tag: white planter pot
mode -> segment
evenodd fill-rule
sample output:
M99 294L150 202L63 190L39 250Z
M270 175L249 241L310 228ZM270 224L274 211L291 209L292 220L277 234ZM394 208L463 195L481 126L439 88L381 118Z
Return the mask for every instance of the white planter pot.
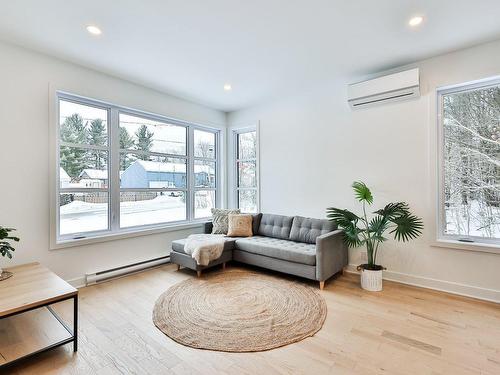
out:
M361 286L364 290L371 291L382 291L382 280L383 270L369 270L361 269Z

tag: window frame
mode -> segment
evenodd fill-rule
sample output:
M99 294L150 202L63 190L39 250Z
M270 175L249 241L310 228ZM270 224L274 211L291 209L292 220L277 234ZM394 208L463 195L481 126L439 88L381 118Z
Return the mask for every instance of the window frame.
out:
M190 185L190 192L189 196L191 203L191 207L189 213L192 221L205 221L212 216L209 216L196 218L195 196L196 192L205 191L215 191L215 208L220 207L221 200L218 193L222 190L220 184L220 170L222 169L220 165L220 135L215 133L214 142L215 149L214 158L208 158L197 156L195 156L194 133L197 129L199 131L210 132L205 127L194 126L189 133L189 139L188 144L190 145L189 149L190 149L189 153L191 160L190 172L191 178L187 178ZM214 187L197 187L195 181L194 164L195 166L196 161L207 161L215 163L215 182Z
M51 233L50 240L52 249L110 240L173 230L195 227L206 221L207 217L194 219L194 139L193 135L195 129L214 134L215 140L215 186L211 188L202 188L198 190L215 190L215 207L219 207L221 202L221 152L220 148L222 132L220 128L198 124L111 103L74 94L60 90L54 90L55 94L54 98L55 102L51 114L51 128L54 126L51 136L50 148L54 156L52 164L55 173L51 173ZM180 155L152 152L147 152L147 154L183 159L186 161L186 188L145 188L129 189L120 187L120 155L125 152L137 154L137 151L121 149L119 142L120 123L119 118L120 113L169 124L184 127L186 132L186 155ZM108 140L104 150L108 152L108 188L60 188L60 147L66 145L60 138L60 100L107 110L107 126ZM145 191L181 191L186 193L186 219L120 228L120 191ZM91 231L61 235L60 230L60 191L90 192L107 190L108 196L108 228L104 230ZM95 145L88 149L96 149Z
M133 231L138 228L163 227L171 224L175 225L190 220L188 213L188 209L189 181L190 177L189 168L189 154L188 149L189 147L188 136L190 129L188 125L180 125L169 120L167 122L164 117L156 115L145 115L135 110L125 109L119 109L117 114L118 120L118 137L120 126L120 115L122 114L144 119L145 120L151 120L172 125L184 127L186 138L186 154L180 155L151 151L143 151L124 149L119 148L119 139L113 143L118 144L118 156L114 164L118 166L118 176L114 170L112 176L115 186L118 186L119 191L117 197L115 192L114 204L112 208L112 218L117 231ZM122 154L129 154L149 156L156 156L180 159L184 159L186 164L186 186L183 188L122 188L120 185L120 160ZM152 224L136 225L125 227L121 227L120 205L121 192L177 192L181 191L186 195L186 204L185 213L186 220L181 220L162 222Z
M445 225L446 221L445 214L445 201L444 197L445 191L445 175L444 170L445 166L444 153L445 146L444 123L444 116L443 99L445 95L481 89L500 85L500 77L495 77L449 86L437 88L436 93L437 123L437 202L436 212L436 246L453 247L468 250L473 250L497 253L500 253L500 238L488 238L477 236L468 236L449 234L445 233Z
M232 198L234 202L234 207L239 209L239 190L256 190L256 196L257 214L260 210L260 150L259 129L259 125L234 129L232 131L232 165L233 173L232 194ZM254 131L256 134L256 153L255 158L245 159L239 159L239 150L238 137L242 134L249 133ZM255 161L256 165L256 187L239 187L239 176L238 163L243 162L250 162Z

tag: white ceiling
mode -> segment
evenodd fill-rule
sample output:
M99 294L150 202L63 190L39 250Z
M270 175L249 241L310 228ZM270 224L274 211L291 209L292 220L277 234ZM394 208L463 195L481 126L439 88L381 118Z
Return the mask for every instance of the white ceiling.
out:
M31 48L169 93L227 111L241 109L283 94L313 85L323 80L338 77L349 79L500 37L500 0L224 0L90 0L80 1L58 0L0 0L0 39ZM425 22L415 30L406 25L410 17L417 14L425 16ZM84 27L89 24L97 25L104 31L100 37L89 36ZM225 93L223 85L230 82L234 90Z

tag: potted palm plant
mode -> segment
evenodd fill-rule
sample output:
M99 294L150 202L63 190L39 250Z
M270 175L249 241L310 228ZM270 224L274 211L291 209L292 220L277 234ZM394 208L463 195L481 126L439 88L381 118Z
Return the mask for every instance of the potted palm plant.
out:
M20 238L13 236L10 235L10 231L11 232L16 230L12 228L7 228L0 226L0 255L4 257L8 257L10 260L12 257L12 252L16 249L14 249L9 241L13 241L18 242ZM2 273L2 268L0 266L0 277Z
M422 233L423 225L422 219L410 213L408 204L404 202L390 203L383 208L373 212L370 219L367 214L367 205L373 204L373 197L369 188L362 182L354 182L352 186L356 199L362 203L363 215L358 215L346 209L332 208L327 208L327 218L337 224L339 228L344 229L344 240L348 247L366 246L368 263L359 265L358 269L361 273L361 285L363 289L371 291L382 291L382 274L384 267L377 264L377 257L380 244L386 240L385 233L393 234L395 240L405 242L417 237Z

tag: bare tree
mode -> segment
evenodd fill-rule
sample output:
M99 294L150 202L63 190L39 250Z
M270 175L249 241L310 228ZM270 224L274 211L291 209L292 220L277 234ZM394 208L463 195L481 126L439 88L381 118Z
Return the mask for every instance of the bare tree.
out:
M486 237L500 237L500 87L490 87L476 90L449 94L444 96L444 129L445 139L444 150L445 168L444 172L445 182L445 198L447 229L457 234L481 236Z

